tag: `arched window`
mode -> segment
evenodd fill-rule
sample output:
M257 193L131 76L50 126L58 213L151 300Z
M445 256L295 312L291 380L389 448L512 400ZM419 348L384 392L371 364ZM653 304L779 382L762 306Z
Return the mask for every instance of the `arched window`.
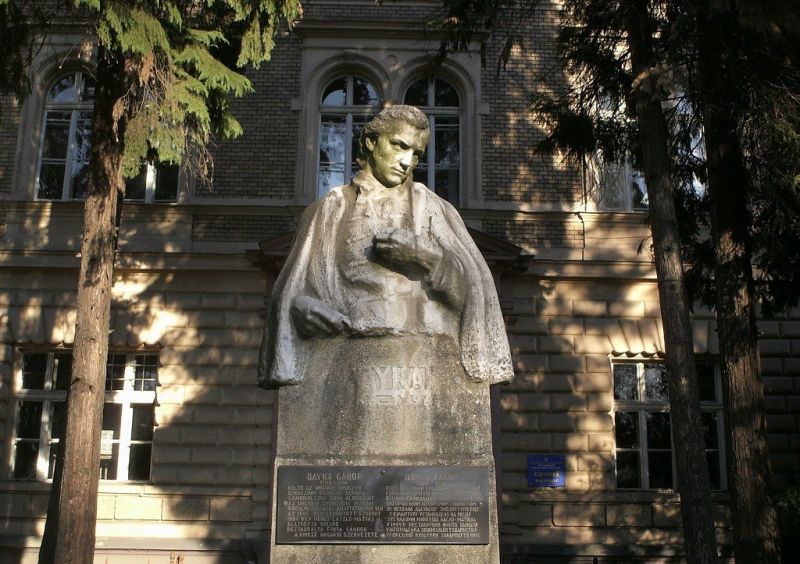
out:
M95 85L93 78L83 71L76 71L58 78L48 91L45 103L43 136L41 146L41 155L37 183L37 199L76 199L85 197L88 177L87 168L89 157L93 101Z
M404 99L405 104L417 106L425 112L429 119L431 133L425 157L418 165L414 173L415 180L425 184L443 198L455 205L459 205L460 165L461 146L460 141L460 100L456 89L449 83L441 78L430 76L416 81L407 89Z
M44 123L37 183L37 198L41 200L57 200L80 199L86 197L95 81L86 71L74 71L57 79L48 91L44 107ZM136 177L126 181L126 201L173 202L177 200L179 171L178 165L143 163L140 174Z
M379 109L381 104L377 88L365 78L355 75L346 75L331 81L323 91L320 103L319 157L317 179L317 194L319 198L336 186L349 183L358 168L356 162L360 134L364 126Z

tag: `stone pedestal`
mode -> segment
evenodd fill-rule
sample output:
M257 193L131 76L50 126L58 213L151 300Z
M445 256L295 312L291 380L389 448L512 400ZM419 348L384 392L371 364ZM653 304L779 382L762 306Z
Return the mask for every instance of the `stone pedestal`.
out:
M460 363L458 348L451 338L442 336L415 335L357 338L340 337L315 340L305 381L300 385L282 387L279 392L275 472L273 476L271 564L347 564L426 563L490 564L499 562L494 463L492 455L489 385L469 382ZM404 466L477 467L487 470L488 544L289 544L276 544L278 487L277 472L281 466L391 467Z

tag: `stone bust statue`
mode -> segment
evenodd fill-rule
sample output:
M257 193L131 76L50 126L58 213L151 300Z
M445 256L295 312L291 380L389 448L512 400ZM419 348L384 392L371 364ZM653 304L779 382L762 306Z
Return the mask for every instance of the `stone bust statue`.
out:
M455 208L421 184L413 182L412 173L427 145L429 134L427 116L414 106L394 105L383 110L365 127L360 141L359 172L350 184L335 188L307 208L301 217L292 249L274 287L260 352L259 385L266 388L302 383L316 353L324 343L334 342L344 351L354 340L375 339L374 343L400 342L410 336L431 336L431 346L442 338L455 345L447 349L454 351L468 381L494 383L511 379L513 372L505 329L491 273Z

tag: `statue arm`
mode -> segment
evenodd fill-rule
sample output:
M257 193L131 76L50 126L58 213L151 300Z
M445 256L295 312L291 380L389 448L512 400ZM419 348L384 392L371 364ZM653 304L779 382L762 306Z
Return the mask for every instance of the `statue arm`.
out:
M426 288L454 309L459 309L463 306L465 291L464 266L455 253L450 252L438 241L426 236L417 235L407 229L399 228L392 228L375 235L373 242L376 253L381 259L393 265L403 267L412 276L419 276Z
M315 336L333 336L350 330L350 320L344 315L318 299L307 295L297 295L292 299L291 312L292 320L299 335L303 338L309 338Z
M452 308L459 311L463 309L466 297L465 285L466 281L464 265L455 254L443 252L441 260L427 274L424 280L426 286L431 292L443 296L443 301Z

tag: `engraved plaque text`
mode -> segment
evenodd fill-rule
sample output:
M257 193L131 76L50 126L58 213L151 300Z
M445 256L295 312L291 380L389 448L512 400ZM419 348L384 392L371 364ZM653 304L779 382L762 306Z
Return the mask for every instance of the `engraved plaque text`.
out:
M278 468L277 495L277 523L276 542L280 544L301 543L444 544L489 544L488 470L484 467L447 466L282 466Z

